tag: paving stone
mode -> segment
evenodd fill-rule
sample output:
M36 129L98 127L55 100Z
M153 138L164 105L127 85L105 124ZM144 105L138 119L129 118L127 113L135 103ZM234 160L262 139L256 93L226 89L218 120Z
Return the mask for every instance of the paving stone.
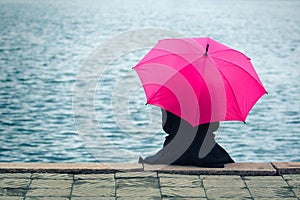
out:
M164 173L158 173L158 177L162 177L177 178L197 178L198 180L199 176L200 175L190 175L180 174Z
M269 180L263 181L262 181L249 180L245 181L248 187L260 187L264 188L269 187L277 188L284 187L289 187L287 183L284 181L278 182L280 181L267 181Z
M250 192L252 196L252 197L257 198L257 197L270 198L278 198L295 197L294 193L293 192L290 188L278 187L280 188L272 187L249 187Z
M223 188L217 187L215 188L205 188L208 199L212 199L227 198L231 199L238 198L238 199L242 198L246 198L246 199L251 197L249 192L247 188L243 188L231 187L233 188L227 187Z
M115 188L113 187L101 187L103 186L95 187L88 187L85 186L81 187L74 187L72 193L72 199L75 197L110 197L114 197L115 195Z
M72 190L62 189L31 189L27 191L26 197L68 197L70 195L71 191Z
M300 174L285 174L281 176L286 180L299 180L300 178Z
M161 187L161 192L163 197L206 197L205 192L203 187L190 187L192 188L186 187L179 187L173 186L175 187Z
M204 187L207 188L223 187L225 188L229 187L240 188L246 187L246 186L243 180L241 178L239 179L223 179L204 179L203 182Z
M72 197L71 200L115 200L115 197Z
M111 179L99 179L95 180L78 180L74 181L73 189L82 188L92 188L109 187L115 187L115 181Z
M296 180L292 179L294 180L287 180L288 185L293 188L300 188L300 179Z
M300 199L300 188L294 188L292 189L296 196Z
M26 192L27 194L27 189L15 188L0 188L0 196L25 196Z
M161 200L161 197L149 197L141 196L143 197L138 197L139 199L146 200ZM132 200L135 198L133 197L119 197L115 199L119 200Z
M71 174L67 174L51 173L33 173L32 175L32 179L60 179L71 180L73 179L73 175Z
M244 180L248 180L263 181L267 180L272 181L283 181L284 179L280 176L244 176L244 178L243 176Z
M101 179L114 179L114 174L112 173L108 174L75 174L74 177L75 180L84 180L88 179L86 180Z
M161 199L164 200L207 200L207 198L192 197L185 197L187 198L183 197L165 197Z
M72 197L71 200L115 200L115 197L96 197L98 198L92 197Z
M290 187L295 188L300 188L300 174L293 174L289 175L283 175L283 177L287 182Z
M244 182L240 176L234 175L202 175L199 177L203 180L203 184L205 188L216 187L232 187L241 188L246 187L245 183Z
M119 172L121 173L116 173L116 178L136 178L147 177L151 177L155 178L157 177L157 173L155 172Z
M60 180L44 179L35 179L31 181L30 188L46 188L44 189L50 188L48 189L52 188L67 189L71 189L72 184L73 180Z
M265 176L259 177L261 176L257 176L253 177L244 177L246 183L248 187L283 187L289 187L289 185L283 179L281 176Z
M253 200L253 198L247 197L238 197L232 198L234 197L230 197L228 198L209 198L209 200Z
M21 196L0 196L0 199L7 200L22 200L25 198Z
M121 187L144 187L149 188L149 187L153 188L157 188L159 187L158 178L147 177L145 178L139 178L121 179L117 179L116 181L116 185L118 188Z
M161 177L159 178L161 187L174 187L172 186L181 187L202 187L202 182L199 177L192 177L184 178L166 177Z
M271 198L273 199L267 198L255 198L255 200L298 200L298 198L294 197L296 198L290 197L285 198L287 197L281 197L279 198Z
M69 198L67 197L26 197L25 200L69 200Z
M18 179L12 178L8 178L6 179L0 179L0 188L27 188L29 185L31 180L29 179L24 179L20 178Z
M207 179L223 180L229 180L227 181L234 180L241 180L241 176L237 175L200 175L200 178L204 180Z
M27 179L31 178L31 173L0 173L0 179L14 178L15 179Z
M119 187L121 188L117 188L116 196L119 198L120 197L133 197L137 199L141 199L138 197L152 197L150 198L157 197L155 198L160 197L160 190L159 188L155 188L137 187Z

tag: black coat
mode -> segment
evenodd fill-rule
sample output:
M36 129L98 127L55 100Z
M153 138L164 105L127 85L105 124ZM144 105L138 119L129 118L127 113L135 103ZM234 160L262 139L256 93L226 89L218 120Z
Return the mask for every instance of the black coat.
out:
M146 157L146 158L139 161L149 164L161 164L184 165L190 165L206 167L223 167L227 163L232 163L234 162L229 155L220 145L216 143L213 132L219 128L219 123L217 122L204 124L194 127L184 120L168 111L162 110L162 122L163 130L169 135L167 135L163 145L163 149L153 156Z

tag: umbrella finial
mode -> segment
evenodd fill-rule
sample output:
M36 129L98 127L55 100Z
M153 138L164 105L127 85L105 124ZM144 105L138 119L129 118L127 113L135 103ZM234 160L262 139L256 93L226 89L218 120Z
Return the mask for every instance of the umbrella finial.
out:
M207 56L208 54L209 44L206 45L206 50L204 54L204 56Z

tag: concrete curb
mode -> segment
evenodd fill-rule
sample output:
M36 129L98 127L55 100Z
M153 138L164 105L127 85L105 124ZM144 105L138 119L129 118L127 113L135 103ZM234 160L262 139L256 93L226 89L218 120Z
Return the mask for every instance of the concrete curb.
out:
M232 164L227 164L222 168L204 168L188 166L161 166L149 165L145 166L144 170L147 171L154 171L166 173L192 174L199 175L277 175L277 172L271 164L272 163L230 163Z
M223 168L206 168L187 166L179 166L157 165L148 165L125 163L8 163L0 162L0 173L60 173L83 174L113 173L116 172L160 172L173 174L208 175L251 175L255 176L259 175L270 176L286 174L300 174L300 162L283 162L261 163L245 162L247 163L234 163L228 164Z
M272 162L273 167L276 169L279 175L286 174L300 174L300 162Z
M142 164L119 163L0 163L0 173L59 173L84 174L111 173L124 171L129 172L134 172L143 171Z

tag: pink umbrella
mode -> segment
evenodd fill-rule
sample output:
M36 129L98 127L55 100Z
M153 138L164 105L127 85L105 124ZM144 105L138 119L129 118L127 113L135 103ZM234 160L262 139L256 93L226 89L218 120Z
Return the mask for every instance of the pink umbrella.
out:
M142 83L147 99L147 103L158 106L182 118L194 126L205 123L221 121L225 121L236 120L245 122L247 116L251 109L261 96L267 93L261 82L249 58L242 53L226 46L208 37L206 38L190 38L168 39L160 40L134 68L136 71Z

